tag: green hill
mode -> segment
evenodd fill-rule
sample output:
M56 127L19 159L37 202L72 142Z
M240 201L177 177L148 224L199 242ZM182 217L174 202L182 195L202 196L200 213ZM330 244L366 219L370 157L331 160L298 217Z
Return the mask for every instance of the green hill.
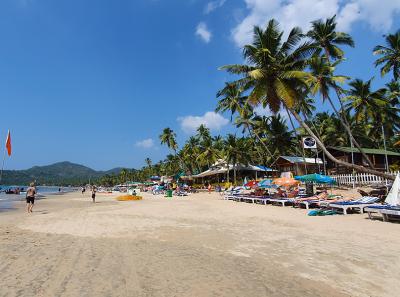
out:
M123 168L116 168L106 171L97 171L85 166L68 162L61 162L45 166L35 166L26 170L4 170L1 184L8 185L25 185L35 180L39 185L79 185L88 183L88 181L97 179L107 174L118 174Z

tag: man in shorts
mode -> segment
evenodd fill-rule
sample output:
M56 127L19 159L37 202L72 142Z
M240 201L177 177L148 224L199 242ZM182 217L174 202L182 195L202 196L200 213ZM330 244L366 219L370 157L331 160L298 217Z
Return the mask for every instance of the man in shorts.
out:
M91 198L92 196L93 203L95 203L96 192L97 190L95 186L93 186L92 189L92 193Z
M33 209L36 192L35 184L33 183L31 183L27 190L26 195L27 211L28 213L32 213L32 209Z

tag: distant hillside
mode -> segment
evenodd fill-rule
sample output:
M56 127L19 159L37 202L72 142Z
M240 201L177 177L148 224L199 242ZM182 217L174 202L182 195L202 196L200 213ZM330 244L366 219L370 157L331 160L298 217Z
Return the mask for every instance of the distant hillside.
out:
M2 179L1 184L10 185L25 185L35 180L38 184L45 185L78 185L88 183L89 179L94 180L108 174L118 174L123 168L116 168L106 171L97 171L85 166L68 162L61 162L45 166L35 166L26 170L5 170Z

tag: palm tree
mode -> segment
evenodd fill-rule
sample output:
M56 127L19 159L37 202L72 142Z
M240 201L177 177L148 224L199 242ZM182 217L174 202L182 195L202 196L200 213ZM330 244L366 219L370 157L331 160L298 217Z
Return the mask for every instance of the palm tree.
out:
M295 118L312 137L314 137L319 147L324 151L325 155L335 163L363 172L374 174L388 178L393 179L393 177L375 170L352 164L336 159L326 148L322 142L309 127L295 110L296 102L301 96L300 90L308 87L306 81L309 76L304 70L309 56L314 53L310 44L306 42L300 45L298 45L302 38L302 34L300 28L295 28L290 31L286 40L282 42L283 33L279 28L279 24L274 20L269 21L265 30L256 26L254 29L254 38L252 44L244 46L243 54L248 63L243 65L228 65L221 67L231 73L242 75L243 78L235 82L241 86L245 86L249 92L248 101L253 104L261 104L265 107L268 106L273 112L277 112L282 105L290 111Z
M238 138L232 134L228 134L224 142L225 154L227 162L233 164L234 178L234 183L236 186L237 178L237 166L239 163L244 164L248 164L249 158L249 151L248 142L243 138ZM227 168L228 172L229 175L229 168Z
M242 96L242 90L235 84L229 83L225 83L225 87L217 93L217 98L223 97L219 101L217 106L215 110L217 112L221 112L230 111L231 113L230 120L232 123L233 115L237 112L242 108L246 101L246 96Z
M331 58L336 60L337 59L341 60L344 57L344 53L342 49L340 49L338 45L346 45L354 48L354 42L351 36L345 33L336 31L336 16L332 16L334 17L329 18L324 21L320 20L313 21L311 29L307 32L306 36L312 40L314 47L318 48L318 55L323 51L330 65Z
M165 144L170 149L174 152L175 156L177 156L180 162L180 164L183 168L187 169L186 168L185 164L182 159L177 152L178 146L176 139L176 134L173 130L168 127L163 129L163 133L159 136L161 144Z
M279 114L269 117L269 123L267 132L269 141L271 146L275 148L279 155L284 155L292 153L294 149L295 139L293 136L293 132L288 130L285 119Z
M394 80L398 80L400 76L400 29L395 34L391 34L387 35L385 39L386 43L386 46L380 45L376 46L373 50L373 54L382 56L375 61L375 67L383 65L381 69L381 75L383 76L387 74L388 72L392 71Z
M152 166L152 160L151 159L147 157L145 160L145 162L148 168L151 168Z
M338 85L344 82L349 77L343 76L336 76L333 74L336 66L344 59L344 51L337 45L345 45L354 47L354 42L350 35L346 33L336 31L336 16L334 16L325 20L325 22L319 20L312 22L312 29L305 35L313 41L313 45L318 49L318 53L324 53L324 57L313 57L310 61L310 68L313 75L312 87L311 91L315 94L320 92L323 101L328 100L332 108L337 116L342 119L342 124L349 136L351 145L355 145L371 168L375 167L374 166L353 136L349 123L344 115L339 113L329 95L329 90L334 89L341 107L341 111L344 112L343 103L341 98L342 90ZM331 59L336 60L336 62L332 63Z
M389 124L389 129L386 130L392 133L399 128L399 122L398 109L392 106L390 101L386 96L387 89L383 88L371 92L371 85L372 79L365 82L360 79L356 79L348 84L351 88L348 92L348 96L344 98L347 102L346 106L348 111L353 110L355 121L364 125L368 125L370 123L374 126L378 123L378 129L371 129L375 132L381 129L382 133L383 144L386 152L385 124ZM387 154L386 156L386 165L387 163ZM388 166L385 170L389 170Z
M398 106L400 103L400 83L399 81L391 80L390 82L386 84L387 91L388 95L388 98L393 106Z
M178 147L176 140L176 134L173 130L169 128L166 128L162 131L164 132L159 136L161 143L167 145L168 148L174 151L175 155Z
M347 111L354 111L354 117L357 123L368 124L369 121L374 118L376 112L379 107L388 103L385 97L386 91L387 90L383 88L373 92L371 90L371 85L372 79L365 82L360 79L355 79L349 83L350 88L347 92L348 95L343 99L346 103L345 107Z
M253 108L247 103L239 109L239 116L235 119L235 123L238 128L242 126L248 131L249 135L253 137L255 136L257 139L267 152L271 159L273 158L273 155L268 147L262 140L258 133L254 131L254 123L252 119L254 112Z

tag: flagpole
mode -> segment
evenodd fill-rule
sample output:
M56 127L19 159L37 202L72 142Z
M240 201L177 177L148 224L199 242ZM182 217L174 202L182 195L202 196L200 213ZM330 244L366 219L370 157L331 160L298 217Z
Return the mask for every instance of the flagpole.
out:
M2 164L0 175L0 186L1 184L3 173L4 166L6 154L6 148L4 148L4 150Z

